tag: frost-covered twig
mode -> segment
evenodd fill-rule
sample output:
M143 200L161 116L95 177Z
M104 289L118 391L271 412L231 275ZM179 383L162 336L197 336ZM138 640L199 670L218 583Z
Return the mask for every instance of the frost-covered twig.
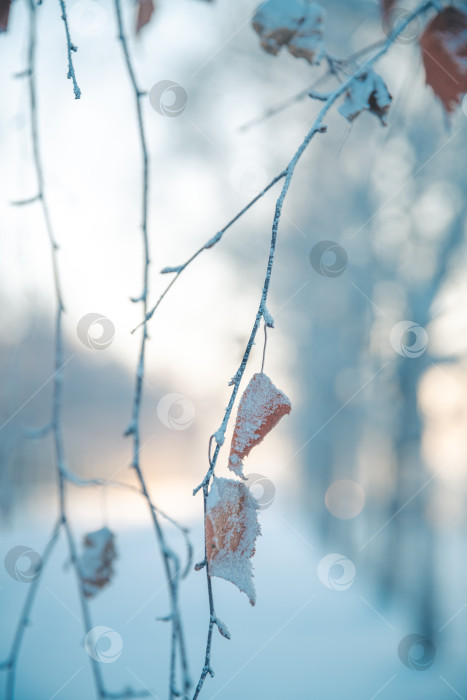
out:
M204 251L214 247L222 238L225 232L235 223L280 180L285 177L287 172L283 171L273 178L263 190L259 193L220 230L212 237L183 263L177 266L164 268L161 272L163 274L175 273L175 276L167 286L158 299L156 303L147 313L145 319L131 332L134 332L146 322L150 320L162 301L183 271Z
M345 59L337 59L330 56L326 56L329 66L328 70L323 74L307 88L301 90L294 95L273 105L265 110L262 114L245 123L239 127L239 131L245 132L256 126L260 125L272 117L288 109L294 104L307 98L312 91L335 74L336 76L336 68L342 70L349 66L362 56L379 47L384 43L384 39L371 44L360 50L354 53Z
M298 162L316 133L325 133L327 129L323 122L325 116L338 99L347 91L351 84L370 68L387 52L396 39L406 28L413 19L434 7L434 0L429 0L419 6L398 25L396 30L389 36L375 53L360 66L328 96L315 121L286 168L286 174L282 189L277 199L273 218L271 239L265 277L258 308L248 342L239 367L230 384L234 387L220 427L213 436L216 442L216 447L206 475L201 483L192 493L196 494L201 488L203 490L204 512L206 518L207 502L210 481L213 476L220 450L237 395L262 318L266 324L269 314L266 307L275 255L278 229L284 203ZM205 534L205 562L209 607L209 622L204 665L192 700L199 696L208 673L212 675L211 658L212 635L216 618L213 599L211 578L207 564L206 533Z
M39 586L40 580L40 573L31 581L15 632L13 640L7 660L1 664L1 668L7 669L6 696L7 700L14 698L14 689L16 674L16 668L23 638L25 632L30 623L30 616ZM42 554L41 561L41 570L45 567L52 551L57 541L61 524L58 519L52 531L52 534Z
M147 501L162 556L169 592L171 610L169 616L172 627L169 680L169 700L180 695L180 691L177 686L177 654L180 653L181 675L184 697L187 697L191 684L188 667L188 662L179 607L179 585L181 573L179 560L175 552L168 546L164 532L159 521L158 512L153 506L140 463L140 419L145 367L145 353L148 336L147 329L147 303L149 288L149 274L150 264L148 226L149 153L148 152L141 103L141 99L145 94L138 85L124 29L120 0L114 0L118 27L118 34L127 70L134 93L143 165L142 200L143 276L143 287L141 295L132 301L142 303L143 310L142 335L136 373L136 379L131 422L125 434L133 436L132 467L135 471L143 494Z
M81 91L78 85L74 67L72 54L78 50L77 46L72 42L66 8L65 0L59 0L61 11L61 17L64 22L67 46L68 69L67 78L72 80L75 99L80 99L81 95Z
M59 496L59 514L58 519L43 553L41 567L30 586L14 636L8 659L2 666L7 669L6 700L13 700L16 676L16 668L23 639L40 582L42 573L63 526L65 531L72 564L77 580L85 633L89 632L92 627L89 605L84 592L84 580L80 568L76 544L66 510L66 484L70 481L74 481L75 477L67 470L62 429L62 402L64 355L64 346L62 324L64 309L57 256L58 246L53 232L44 185L38 126L36 79L35 73L36 53L36 6L34 0L29 0L30 22L28 53L28 68L22 75L28 78L29 92L31 132L34 164L38 189L37 196L23 202L28 203L40 201L51 252L56 304L52 413L50 421L43 430L36 433L35 437L44 437L50 433L53 437ZM147 691L136 692L128 688L121 693L110 694L105 688L101 668L97 660L90 657L97 692L99 699L131 697L144 697L148 695Z
M356 76L356 72L360 73L355 66L355 61L362 56L377 48L383 47L389 43L393 43L396 36L400 34L399 26L396 34L388 39L375 42L352 54L346 59L337 59L330 56L326 57L330 66L327 71L309 86L287 99L278 103L267 110L263 114L240 127L240 131L245 131L286 109L296 102L311 96L311 97L325 101L332 92L324 95L312 92L326 80L333 76L337 77L337 67L343 73L350 71L352 80ZM161 270L161 274L171 274L175 275L146 315L146 321L150 320L163 300L184 270L204 251L210 249L222 239L224 233L270 190L277 182L286 176L286 168L271 180L265 188L260 192L219 231L185 261L178 265L165 267ZM417 16L415 13L404 22L404 31L407 25ZM132 334L145 323L143 321L133 329ZM344 84L348 86L349 82L345 81ZM368 66L368 62L361 67Z

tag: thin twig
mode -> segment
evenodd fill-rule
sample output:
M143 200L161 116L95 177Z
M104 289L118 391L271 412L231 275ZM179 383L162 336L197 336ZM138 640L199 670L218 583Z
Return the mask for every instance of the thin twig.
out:
M263 373L264 369L266 354L268 335L268 327L266 323L264 323L264 337L263 352L262 356L261 373Z
M125 433L133 437L133 450L132 465L141 486L141 490L147 502L159 545L169 589L171 610L170 617L172 628L169 679L169 700L179 695L176 676L177 656L177 648L180 655L181 675L184 696L187 697L191 684L188 668L188 663L178 599L179 585L181 572L179 560L175 552L168 546L164 532L159 521L158 512L153 506L140 463L140 419L144 380L146 343L148 338L147 328L150 258L148 228L149 158L141 104L141 99L146 93L139 89L124 29L120 0L114 0L118 27L118 34L127 70L134 93L143 165L142 198L143 278L143 289L141 294L134 302L141 302L143 307L143 327L136 376L131 422Z
M184 270L204 251L214 247L222 238L225 232L235 223L280 180L284 178L286 174L285 170L272 179L266 187L259 193L218 232L212 237L183 263L175 267L166 267L160 272L163 274L175 273L175 277L171 281L160 296L155 304L146 315L145 319L137 327L133 329L132 334L145 323L150 320L166 295Z
M259 116L254 118L240 126L238 130L241 132L246 132L252 128L259 125L274 116L286 110L294 104L303 100L307 97L310 91L318 87L331 77L332 74L330 69L329 69L310 85L306 88L301 90L297 93L290 97L280 101L268 108Z
M30 616L38 589L41 577L39 572L29 585L28 593L21 612L19 621L17 625L7 661L1 665L7 669L6 690L6 696L7 700L14 697L14 690L16 675L16 668L23 639L24 634L30 623ZM61 524L58 519L52 531L52 534L44 549L41 559L41 570L45 567L57 541Z
M266 121L270 118L288 109L294 104L305 99L309 94L312 91L328 79L333 75L337 75L337 69L343 72L360 57L381 46L385 40L381 40L371 44L364 48L352 54L346 59L337 59L330 56L326 56L329 66L325 73L323 74L307 88L301 90L292 96L275 104L268 108L259 116L252 119L239 127L239 131L245 132L256 126Z
M65 0L59 0L61 11L62 12L61 17L64 23L66 36L67 47L68 67L67 78L72 80L75 99L80 99L81 95L81 91L78 85L73 62L73 52L77 52L78 48L72 41L69 26L66 8Z
M181 534L184 540L186 551L186 561L184 565L182 573L180 574L181 578L185 578L188 574L190 570L193 556L193 546L189 534L190 530L153 503L150 499L149 501L150 507L159 515L173 525ZM67 477L67 481L81 487L91 487L95 486L104 488L108 486L123 488L142 496L148 501L147 495L145 495L142 489L127 483L117 481L110 479L99 478L85 479L72 474Z

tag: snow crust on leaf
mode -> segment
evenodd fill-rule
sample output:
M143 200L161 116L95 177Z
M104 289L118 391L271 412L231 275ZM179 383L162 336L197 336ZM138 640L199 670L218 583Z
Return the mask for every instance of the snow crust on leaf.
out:
M251 558L254 554L256 539L261 533L257 517L258 503L244 483L236 480L214 477L208 494L206 512L206 550L209 574L229 581L248 596L251 605L255 605L256 599Z
M355 79L348 88L344 102L338 109L339 113L351 122L363 111L369 111L380 119L383 125L386 125L386 116L392 101L392 97L389 92L386 85L380 76L372 71L368 71Z
M290 53L296 57L306 59L310 64L319 63L325 51L323 36L324 11L321 5L313 0L268 0L259 6L253 18L253 27L261 38L261 46L270 54L277 55L282 46L286 45Z
M110 583L113 573L113 563L116 558L116 551L114 541L114 534L106 527L101 529L84 535L83 544L84 551L80 563L80 568L83 579L84 589L84 593L86 597L93 597L103 588Z
M250 452L253 447L260 443L263 439L275 426L283 416L291 412L291 403L288 397L275 386L267 375L263 373L257 373L252 377L243 394L239 404L234 431L232 439L228 467L239 476L243 476L243 460Z
M467 15L458 8L450 6L442 10L427 26L420 39L420 44L426 76L426 83L431 86L435 95L439 98L448 114L453 112L460 103L462 97L467 91Z
M319 63L325 51L323 36L324 10L318 3L309 3L307 9L307 13L304 19L288 44L288 49L291 54L298 58L305 58L310 64Z

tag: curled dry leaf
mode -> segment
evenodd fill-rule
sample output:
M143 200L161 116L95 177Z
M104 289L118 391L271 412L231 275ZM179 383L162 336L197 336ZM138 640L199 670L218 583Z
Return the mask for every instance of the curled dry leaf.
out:
M320 4L311 0L268 0L259 6L253 18L253 27L261 38L261 45L266 52L277 55L282 46L286 45L290 53L297 58L304 58L311 64L318 63L324 54L325 50L323 35L324 11Z
M287 396L276 387L267 375L261 372L253 375L243 394L239 404L231 446L228 467L239 476L243 476L243 460L250 452L253 447L260 443L263 439L275 426L283 416L291 412L291 403Z
M249 597L251 605L255 605L256 595L254 585L251 558L254 554L256 539L261 533L257 518L258 504L247 486L242 482L229 479L214 477L207 499L205 524L206 540L206 551L209 574L230 581Z
M113 575L113 563L116 558L115 540L114 535L106 526L99 530L86 534L83 540L83 547L84 549L80 564L81 572L83 577L84 593L86 597L92 597L96 595L98 591L110 583Z
M447 113L452 113L460 103L463 95L467 93L467 15L458 8L451 6L442 10L427 26L420 39L420 44L426 76L426 83L431 86L435 94L441 101Z
M386 116L392 101L392 97L389 92L386 85L380 76L372 71L368 71L360 76L353 80L346 93L344 102L338 109L339 113L351 122L363 111L368 111L378 117L384 126L386 123Z
M153 0L138 0L138 6L136 28L136 34L139 34L142 28L149 23L153 14L155 7Z

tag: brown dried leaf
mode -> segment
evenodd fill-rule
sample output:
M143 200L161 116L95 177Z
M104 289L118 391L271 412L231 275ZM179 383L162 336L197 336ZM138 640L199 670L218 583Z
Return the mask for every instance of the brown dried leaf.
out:
M426 83L431 86L435 94L441 101L447 113L452 113L460 103L462 97L467 91L467 15L456 7L450 6L442 10L427 26L420 39L420 44L426 76Z
M155 7L153 0L138 0L138 8L136 28L136 34L138 35L143 27L149 23L153 14Z
M229 457L229 469L238 475L243 477L243 460L250 452L253 447L260 443L263 439L275 426L283 416L291 412L291 403L287 396L274 385L266 374L262 373L254 374L243 394L239 404Z
M116 551L114 541L114 534L107 528L105 527L99 530L86 534L83 540L83 545L84 551L81 560L80 567L83 579L84 593L86 597L93 597L103 588L109 584L113 575L113 563L116 558Z
M11 0L0 0L0 33L6 32L7 30L9 15L11 4Z
M253 27L261 38L261 45L266 52L277 55L282 46L287 45L289 52L297 58L304 58L311 64L319 62L324 53L323 25L324 21L324 10L318 2L307 0L268 0L258 7L253 18Z
M372 71L368 71L357 78L352 82L347 91L344 103L338 109L339 113L351 122L363 111L368 111L378 117L381 121L383 125L386 125L386 116L392 101L392 97L389 92L386 85L380 76Z
M205 522L206 540L206 551L209 574L230 581L249 597L251 605L255 605L256 595L253 580L251 557L255 554L255 540L261 533L257 518L258 504L248 488L243 482L221 478L214 478L208 496Z

